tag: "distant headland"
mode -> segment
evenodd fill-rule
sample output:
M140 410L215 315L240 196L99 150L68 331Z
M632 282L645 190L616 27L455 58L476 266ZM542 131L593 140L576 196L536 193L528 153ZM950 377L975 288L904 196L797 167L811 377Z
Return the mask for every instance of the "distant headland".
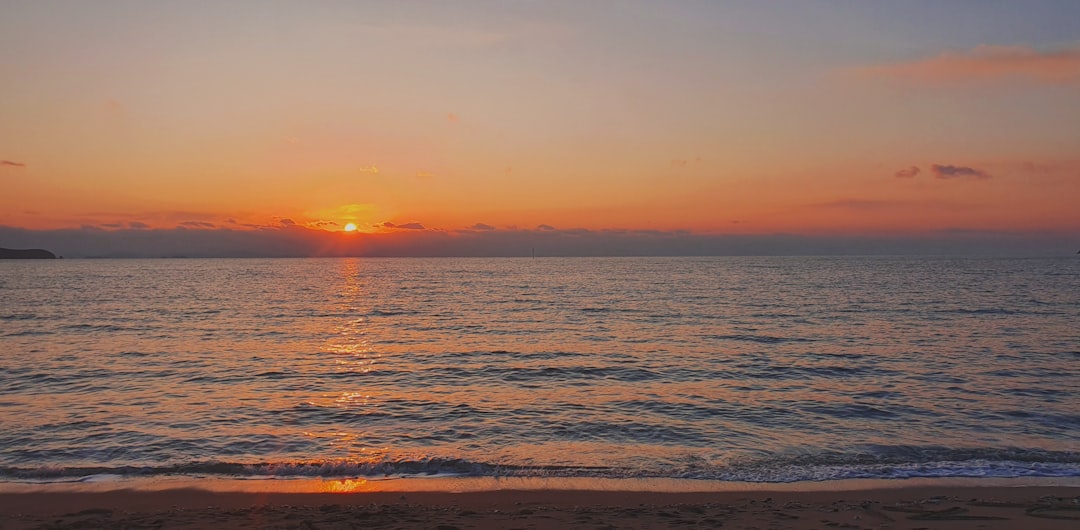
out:
M0 248L0 259L57 259L57 256L48 250L40 249L14 249Z

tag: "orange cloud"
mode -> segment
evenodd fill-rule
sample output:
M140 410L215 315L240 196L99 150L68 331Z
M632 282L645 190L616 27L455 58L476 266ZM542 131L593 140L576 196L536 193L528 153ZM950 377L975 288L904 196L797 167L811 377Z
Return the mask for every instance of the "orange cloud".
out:
M0 160L0 165L6 166L17 167L21 168L26 167L26 164L7 160Z
M103 108L107 116L116 119L124 118L125 110L124 105L115 100L108 100L103 104Z
M1080 82L1080 47L1066 48L1053 51L1040 51L1027 46L1004 46L982 45L965 52L949 51L933 57L908 62L859 68L851 72L860 77L904 79L923 82L953 82L994 80L1006 78L1023 78L1046 84L1059 84Z
M417 222L413 222L402 224L397 224L389 222L385 222L381 225L386 228L402 229L411 230L424 230L426 229L423 224Z

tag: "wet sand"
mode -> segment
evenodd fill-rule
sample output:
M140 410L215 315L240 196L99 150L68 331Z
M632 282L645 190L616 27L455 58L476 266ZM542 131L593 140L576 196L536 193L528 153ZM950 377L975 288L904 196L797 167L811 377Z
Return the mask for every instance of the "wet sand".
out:
M738 491L695 493L654 493L638 491L504 490L457 493L439 492L289 493L275 492L217 492L195 489L6 492L0 494L0 529L61 528L189 529L210 528L333 529L381 528L460 529L662 528L865 529L998 529L1013 528L1080 529L1080 488L1056 486L1006 487L917 487L844 491Z

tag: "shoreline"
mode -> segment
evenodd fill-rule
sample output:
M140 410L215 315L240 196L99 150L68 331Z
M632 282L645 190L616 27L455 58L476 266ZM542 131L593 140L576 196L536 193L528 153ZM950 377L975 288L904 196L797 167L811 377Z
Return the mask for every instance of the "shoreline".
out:
M1029 480L948 479L925 481L843 481L817 489L779 484L726 484L709 491L657 491L614 489L521 489L508 482L505 489L441 490L361 489L315 490L303 481L239 481L235 482L294 482L285 490L281 484L211 485L220 489L194 486L200 481L159 483L159 488L134 489L115 481L106 489L100 483L82 487L51 485L0 489L0 527L5 530L31 528L343 528L616 528L724 527L793 528L925 528L988 529L1025 527L1074 529L1080 522L1080 483L1075 478L1055 485Z
M995 487L1008 488L1049 487L1076 488L1080 493L1080 476L1054 477L959 477L877 478L779 482L744 482L701 479L513 476L460 476L456 475L412 476L292 477L269 476L241 477L188 475L132 476L97 475L69 480L47 481L25 480L0 480L0 493L102 493L121 490L139 492L174 490L199 490L216 493L305 494L390 493L482 493L508 490L519 491L570 491L676 493L788 492L826 492L926 488L980 488Z

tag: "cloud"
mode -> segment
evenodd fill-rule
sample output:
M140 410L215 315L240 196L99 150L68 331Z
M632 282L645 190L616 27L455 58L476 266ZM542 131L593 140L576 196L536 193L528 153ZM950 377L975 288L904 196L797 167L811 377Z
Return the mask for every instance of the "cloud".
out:
M137 230L144 230L150 228L150 225L143 222L137 221L131 221L126 224L129 228Z
M21 168L27 167L25 163L16 162L7 160L0 160L0 165Z
M358 170L362 173L375 174L379 174L380 172L379 168L374 165L370 165L372 166L362 167Z
M542 231L554 231L557 229L556 228L550 225L545 224L541 224L537 226L537 230Z
M911 167L904 169L899 170L893 175L897 178L913 178L921 172L920 168L915 166L911 166Z
M1034 162L1027 161L1017 164L1022 171L1029 173L1042 174L1051 174L1059 171L1063 168L1054 165Z
M390 228L412 230L427 230L422 224L417 222L413 222L402 224L397 224L390 222L384 222L382 225L383 227Z
M216 228L216 225L212 223L200 221L185 221L178 224L181 226L195 228L209 229Z
M284 257L329 256L530 256L535 249L535 256L668 256L863 255L867 254L1064 256L1076 253L1075 232L965 230L963 226L915 236L868 235L864 236L776 234L714 235L681 231L603 230L589 232L517 230L450 232L427 230L402 230L342 237L338 232L301 228L265 228L261 230L207 229L104 230L94 225L76 229L36 230L0 226L0 241L12 248L44 248L66 257Z
M1014 78L1025 79L1045 84L1064 84L1080 82L1080 47L1063 48L1051 51L1040 51L1027 46L1004 46L982 45L968 51L948 51L936 56L907 62L858 68L850 71L858 77L903 79L921 82L940 83L974 81L987 81Z
M296 225L295 221L289 218L283 218L279 220L280 224L287 227Z
M124 117L125 113L124 105L118 101L114 100L109 100L104 102L102 108L109 117L116 119L120 119Z
M915 210L927 211L931 210L955 212L959 210L972 208L971 206L947 200L926 199L916 200L904 200L856 198L844 198L822 202L805 204L805 206L812 209L839 210L864 213L875 212L907 212Z
M883 200L857 199L841 199L817 204L816 206L833 209L865 210L876 210L892 208L906 204L902 202Z
M951 179L965 177L973 177L979 180L984 180L992 177L990 174L975 168L964 166L933 164L931 167L931 171L937 179Z
M467 228L471 230L487 231L491 231L496 229L494 226L482 223L477 223Z

